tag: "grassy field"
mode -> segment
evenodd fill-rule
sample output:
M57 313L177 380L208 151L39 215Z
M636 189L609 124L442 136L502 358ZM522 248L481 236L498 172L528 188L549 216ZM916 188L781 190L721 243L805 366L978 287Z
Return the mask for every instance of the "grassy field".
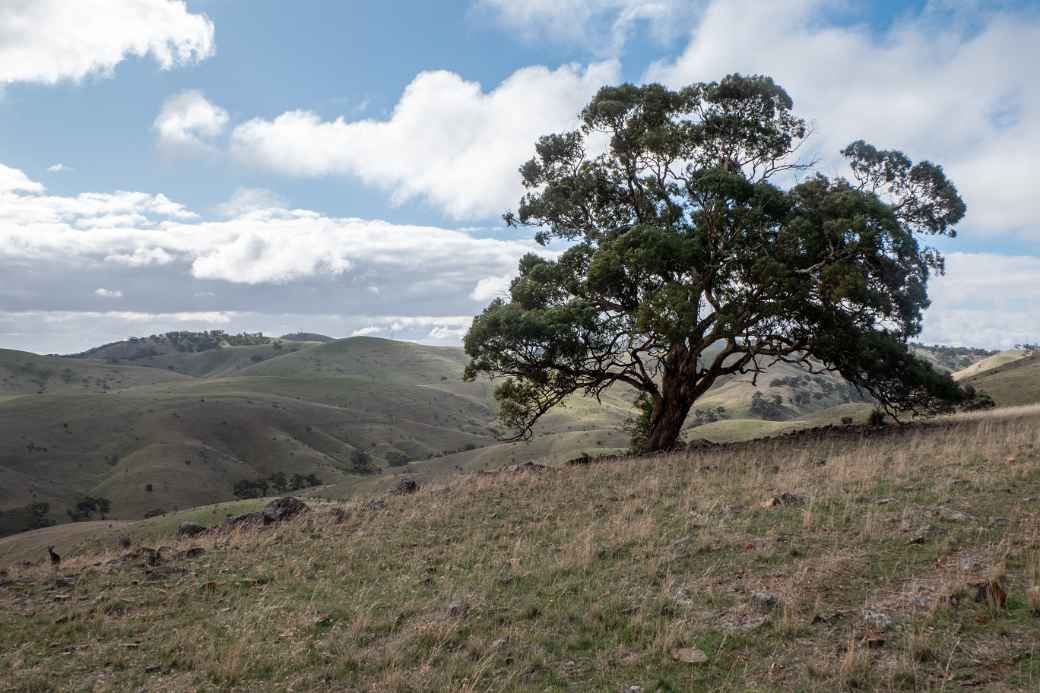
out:
M0 685L6 690L231 690L502 691L561 690L728 691L943 690L1036 691L1040 685L1040 406L951 418L928 426L871 431L854 427L816 431L676 455L530 470L463 474L425 485L414 495L318 504L296 520L264 529L214 532L192 541L174 539L172 516L113 528L132 542L125 550L107 535L68 553L59 571L43 563L10 566L0 582ZM215 525L229 509L198 510ZM162 549L158 563L150 566L142 547Z

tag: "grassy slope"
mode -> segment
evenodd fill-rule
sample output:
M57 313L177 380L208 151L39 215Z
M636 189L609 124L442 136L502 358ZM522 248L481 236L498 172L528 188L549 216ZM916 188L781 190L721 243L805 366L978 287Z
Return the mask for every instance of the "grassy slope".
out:
M966 378L963 382L991 395L999 406L1015 406L1040 402L1040 352L1024 358L1017 359L983 372L978 375Z
M1040 585L1040 409L965 417L941 427L894 431L887 435L778 439L699 453L524 473L473 474L454 477L407 497L387 497L382 509L369 509L363 501L316 505L311 514L278 527L210 535L194 541L161 538L155 520L117 528L137 545L166 546L158 567L109 541L87 554L68 551L57 582L49 566L13 567L0 585L0 678L13 690L362 690L377 691L478 690L717 690L956 690L1034 691L1040 687L1040 618L1034 610ZM973 601L970 579L997 573L1009 597L1004 609ZM763 507L761 502L782 492L803 495L805 506ZM675 659L691 646L705 653L707 662L692 665ZM775 594L776 608L758 608L753 594ZM893 622L878 629L865 619L873 611ZM176 556L194 544L206 550L199 558Z
M126 365L111 365L100 361L44 356L14 350L0 349L0 396L36 394L75 394L104 392L155 383L186 381L186 376L145 367Z
M1030 352L1022 350L1012 350L999 353L976 362L971 365L959 370L953 374L954 379L961 380L969 378L1014 362L1030 355Z

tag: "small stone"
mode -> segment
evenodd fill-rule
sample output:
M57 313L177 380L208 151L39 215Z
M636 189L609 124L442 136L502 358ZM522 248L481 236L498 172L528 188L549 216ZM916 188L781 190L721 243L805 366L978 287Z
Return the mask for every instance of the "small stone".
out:
M761 504L761 507L765 508L788 507L798 507L806 505L807 499L803 496L785 492L777 496L772 497Z
M194 537L206 531L206 528L198 524L190 522L182 522L177 529L177 537Z
M629 686L625 689L625 693L642 693L642 687L637 685L632 685L634 686Z
M865 610L863 613L863 619L866 624L882 631L887 630L893 626L893 619L883 612L871 610Z
M989 524L992 526L1001 526L1009 524L1009 518L1005 517L998 516L990 517Z
M677 661L689 664L702 664L708 661L707 655L702 651L695 647L687 647L685 648L679 648L672 651L672 657Z
M394 495L409 495L419 491L419 485L415 480L408 478L403 478L398 481L393 490Z
M935 510L936 513L941 519L952 522L966 522L971 521L975 518L968 514L951 508L944 507L940 507Z
M507 642L507 638L499 638L491 643L491 650L500 650L505 646Z
M770 611L778 607L780 603L779 597L775 594L770 592L756 592L751 595L751 603L753 607L761 611Z
M461 601L456 601L448 604L448 615L454 618L460 618L465 616L469 609L468 605Z
M884 505L892 503L896 501L896 499L892 497L887 497L885 498L880 498L874 502L878 505Z
M367 510L377 510L384 509L386 505L385 501L381 499L372 499L366 505Z
M916 595L911 598L911 603L915 606L923 608L928 607L929 603L929 597L922 595Z

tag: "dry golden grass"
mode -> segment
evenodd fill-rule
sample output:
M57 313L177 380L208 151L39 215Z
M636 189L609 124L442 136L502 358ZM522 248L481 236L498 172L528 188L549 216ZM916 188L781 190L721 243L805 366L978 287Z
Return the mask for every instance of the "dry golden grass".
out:
M552 690L791 690L1039 690L1040 673L1040 407L954 417L929 426L878 433L849 429L674 455L514 473L462 475L373 509L363 501L317 504L310 513L278 527L207 534L192 542L168 538L158 567L133 554L145 536L128 529L134 547L67 557L58 576L46 565L14 568L0 583L0 688L7 690L236 690L497 691ZM1005 605L975 601L974 580L998 581L1008 594ZM709 661L695 665L675 659L680 648L699 648ZM206 549L197 559L175 557L191 545Z

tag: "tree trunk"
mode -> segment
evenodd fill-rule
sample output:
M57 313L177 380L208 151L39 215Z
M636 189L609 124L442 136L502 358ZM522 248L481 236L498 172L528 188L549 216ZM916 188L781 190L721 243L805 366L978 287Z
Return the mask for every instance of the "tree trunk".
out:
M666 368L662 383L660 399L654 403L647 432L645 448L647 452L665 451L675 447L695 398L690 395L687 380L680 369L678 373Z

